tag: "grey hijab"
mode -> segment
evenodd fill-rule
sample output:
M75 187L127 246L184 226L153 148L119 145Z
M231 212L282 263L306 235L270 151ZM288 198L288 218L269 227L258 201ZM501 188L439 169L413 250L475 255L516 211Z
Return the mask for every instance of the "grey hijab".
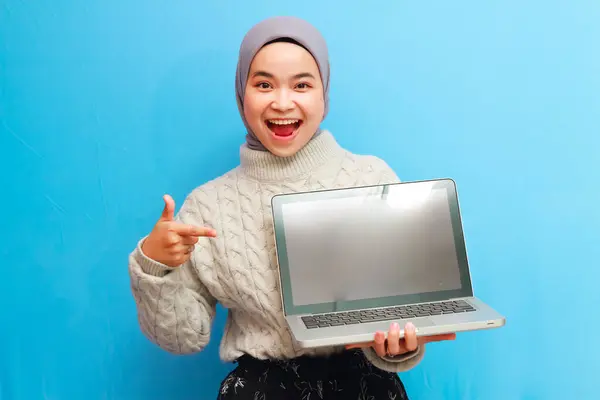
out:
M318 30L312 25L306 21L295 17L272 17L254 25L245 36L240 47L235 81L238 108L247 131L246 138L247 145L250 149L267 151L252 131L244 116L243 105L244 93L251 63L259 50L268 43L281 39L290 39L298 43L311 53L317 64L319 69L324 91L324 101L325 107L323 119L327 115L329 99L329 79L330 67L326 42ZM320 134L320 129L315 134L313 138Z

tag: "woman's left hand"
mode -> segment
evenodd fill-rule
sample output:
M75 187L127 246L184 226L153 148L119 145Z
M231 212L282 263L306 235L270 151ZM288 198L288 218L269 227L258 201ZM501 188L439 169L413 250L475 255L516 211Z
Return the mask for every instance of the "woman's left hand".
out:
M453 340L457 337L455 333L430 336L417 337L415 326L411 323L405 324L404 337L400 340L400 328L397 323L393 323L389 329L387 341L383 332L376 332L374 341L370 342L347 345L346 349L373 347L375 351L380 357L387 356L395 356L416 350L419 345L423 345L427 343L449 340Z

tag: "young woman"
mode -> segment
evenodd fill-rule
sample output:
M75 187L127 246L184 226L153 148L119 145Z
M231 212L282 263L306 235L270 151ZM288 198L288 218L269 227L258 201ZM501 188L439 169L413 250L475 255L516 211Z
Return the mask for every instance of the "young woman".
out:
M455 338L451 335L417 339L413 325L406 324L404 340L399 338L400 326L392 323L386 340L384 332L377 332L372 342L339 348L299 349L286 326L280 298L270 205L271 196L279 193L395 182L399 179L385 162L376 157L353 154L339 146L330 132L321 130L320 125L328 110L329 66L327 45L319 32L307 22L290 16L264 20L249 31L241 44L236 79L236 91L240 113L247 129L246 142L240 149L240 166L190 192L176 217L174 200L167 194L163 212L150 234L142 239L130 257L129 269L142 332L153 342L168 351L181 354L201 351L209 341L216 303L220 302L229 312L220 352L223 361L237 361L237 366L222 382L218 398L261 399L406 399L406 393L397 373L414 367L424 356L424 343Z

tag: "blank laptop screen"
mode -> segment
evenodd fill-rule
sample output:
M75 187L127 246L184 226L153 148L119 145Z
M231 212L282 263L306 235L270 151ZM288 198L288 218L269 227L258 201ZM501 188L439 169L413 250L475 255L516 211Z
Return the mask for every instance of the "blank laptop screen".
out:
M443 180L402 184L384 185L308 194L296 197L292 196L280 205L278 229L285 248L279 242L280 264L286 273L281 276L288 279L285 296L292 307L307 312L330 311L398 303L403 299L409 302L427 297L436 298L435 293L460 293L464 283L461 277L461 264L465 263L460 220L451 199L455 198L452 182Z

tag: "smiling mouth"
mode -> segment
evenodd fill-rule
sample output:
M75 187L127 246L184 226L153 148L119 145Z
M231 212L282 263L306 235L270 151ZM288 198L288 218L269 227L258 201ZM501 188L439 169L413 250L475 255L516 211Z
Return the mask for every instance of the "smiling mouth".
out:
M286 120L266 120L266 124L270 131L276 136L282 138L291 137L298 129L302 125L302 120L296 119L288 119Z

